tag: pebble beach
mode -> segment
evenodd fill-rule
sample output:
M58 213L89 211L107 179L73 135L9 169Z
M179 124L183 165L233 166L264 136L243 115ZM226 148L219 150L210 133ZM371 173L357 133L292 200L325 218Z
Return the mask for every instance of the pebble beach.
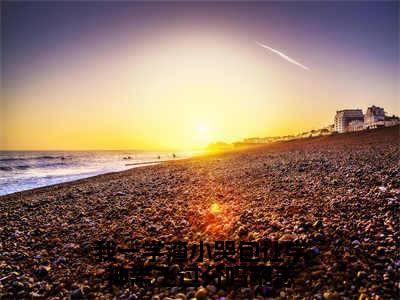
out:
M200 299L396 299L399 295L400 281L399 230L400 176L400 143L399 126L381 129L283 142L212 154L88 178L80 180L12 194L0 197L0 299L12 299ZM93 255L93 246L97 240L112 240L122 248L133 241L158 240L163 241L212 242L216 240L257 241L264 239L278 240L305 241L313 255L312 263L299 262L293 268L293 280L286 286L277 288L273 284L251 285L234 288L221 288L212 282L195 287L161 286L159 277L144 287L133 284L113 285L107 281L106 272L109 262L97 262ZM134 258L135 254L117 255L115 263L127 264ZM185 268L184 263L170 266L178 270ZM214 261L204 261L212 266Z

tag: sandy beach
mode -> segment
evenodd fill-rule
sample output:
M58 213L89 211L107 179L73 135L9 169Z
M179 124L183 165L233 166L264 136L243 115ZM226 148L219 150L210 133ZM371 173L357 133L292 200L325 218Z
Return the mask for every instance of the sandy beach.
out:
M398 209L400 199L399 126L383 129L285 142L171 162L109 174L4 196L0 198L0 298L42 298L57 299L68 298L147 299L263 299L271 298L292 299L296 297L311 299L394 299L399 295L399 275L400 262L398 254L399 236ZM113 240L119 247L126 247L131 242L139 242L152 239L166 242L185 241L190 245L203 241L212 243L216 240L257 241L266 238L273 240L301 240L306 242L313 257L306 263L301 260L292 268L293 279L287 286L277 287L274 283L233 288L220 288L214 283L185 288L180 286L162 287L158 277L144 288L130 283L121 286L109 284L106 271L110 264L128 264L137 254L118 255L115 262L98 262L92 253L96 240ZM180 272L185 268L185 262L171 265ZM212 265L216 262L206 260L204 264Z

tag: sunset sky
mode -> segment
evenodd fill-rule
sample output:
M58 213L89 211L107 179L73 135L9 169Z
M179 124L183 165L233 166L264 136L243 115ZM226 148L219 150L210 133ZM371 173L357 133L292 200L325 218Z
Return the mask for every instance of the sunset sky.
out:
M190 149L204 146L213 141L231 142L248 137L292 134L332 124L336 109L360 108L364 111L372 104L384 107L389 114L400 114L398 85L399 77L398 2L326 2L292 2L210 3L100 2L1 2L2 16L0 132L0 149L24 150L29 149Z

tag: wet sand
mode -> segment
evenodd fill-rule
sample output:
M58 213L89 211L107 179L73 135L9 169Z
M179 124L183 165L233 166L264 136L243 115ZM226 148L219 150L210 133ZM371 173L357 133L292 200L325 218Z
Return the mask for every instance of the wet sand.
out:
M122 299L212 299L293 298L297 296L312 299L395 299L399 294L399 279L400 259L398 255L399 235L398 209L400 201L399 126L377 130L279 143L247 149L176 161L104 175L0 197L0 298L111 298L115 296ZM198 288L160 287L157 282L146 288L129 285L121 287L108 285L105 269L109 263L95 261L92 248L95 241L107 238L122 246L128 241L153 239L169 242L179 240L197 243L201 240L212 242L216 240L253 241L267 238L279 240L283 237L294 240L303 240L313 245L314 256L310 264L299 263L293 270L294 279L289 286L278 288L268 285L220 289L213 284ZM131 256L117 256L117 263L128 262ZM219 204L218 211L213 213L209 210L215 202Z

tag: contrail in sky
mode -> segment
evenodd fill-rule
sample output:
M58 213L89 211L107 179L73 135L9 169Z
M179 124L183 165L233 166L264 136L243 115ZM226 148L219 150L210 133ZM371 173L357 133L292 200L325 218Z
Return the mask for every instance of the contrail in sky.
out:
M286 60L293 64L294 64L306 70L310 70L309 68L302 64L291 58L285 54L268 46L257 41L255 42L260 46L269 50L273 52L281 57Z

